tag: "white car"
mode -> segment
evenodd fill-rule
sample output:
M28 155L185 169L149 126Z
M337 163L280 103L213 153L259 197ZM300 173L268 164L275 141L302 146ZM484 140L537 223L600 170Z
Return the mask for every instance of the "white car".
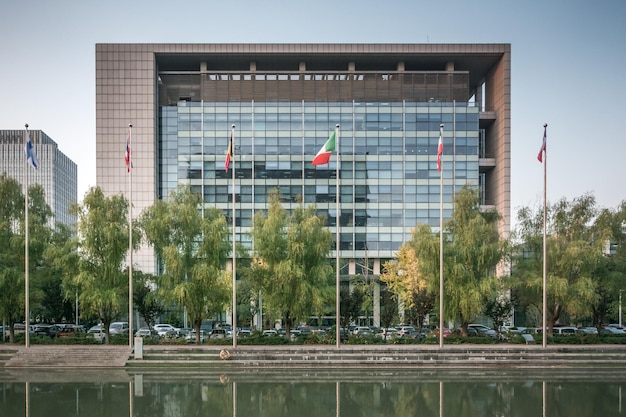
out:
M128 322L112 322L109 327L109 334L112 335L128 335L129 330L129 326Z
M95 340L101 343L103 343L105 340L106 335L102 325L97 325L90 328L87 333L93 336Z
M160 337L176 337L178 331L175 327L169 324L157 324L153 326L153 329L157 332Z

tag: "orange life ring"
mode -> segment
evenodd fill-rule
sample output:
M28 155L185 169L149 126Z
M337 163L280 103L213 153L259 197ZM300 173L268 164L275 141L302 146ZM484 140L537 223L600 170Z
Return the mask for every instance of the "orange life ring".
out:
M230 354L228 350L222 349L224 350L221 350L219 355L221 360L228 360L230 358Z
M219 376L220 382L220 383L225 384L229 383L230 382L230 378L227 374L223 374Z

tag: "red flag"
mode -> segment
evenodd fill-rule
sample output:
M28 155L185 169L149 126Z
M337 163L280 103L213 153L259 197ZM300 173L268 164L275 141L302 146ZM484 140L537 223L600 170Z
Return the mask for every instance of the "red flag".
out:
M129 127L127 139L126 148L124 158L125 163L127 167L127 172L131 173L130 172L131 168L131 128Z
M438 145L437 158L437 171L441 172L441 157L443 153L443 144L442 139L443 129L443 125L441 125L440 128L440 133Z
M230 137L225 161L225 168L226 172L228 172L231 159L233 155L234 130L233 130Z
M547 125L548 124L544 125L544 133L541 147L537 157L538 161L542 163L543 161L543 155L546 150L546 140L547 132L546 134L547 129Z

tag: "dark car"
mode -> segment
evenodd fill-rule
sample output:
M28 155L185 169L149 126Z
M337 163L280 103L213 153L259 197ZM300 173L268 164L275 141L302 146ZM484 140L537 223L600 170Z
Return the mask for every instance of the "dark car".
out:
M69 325L69 324L63 326L58 334L58 338L63 338L80 337L80 335L85 335L86 333L85 328L82 326L78 325Z
M36 325L33 333L36 335L41 336L47 336L53 338L57 337L61 331L60 327L56 325L44 324L38 324L40 325Z

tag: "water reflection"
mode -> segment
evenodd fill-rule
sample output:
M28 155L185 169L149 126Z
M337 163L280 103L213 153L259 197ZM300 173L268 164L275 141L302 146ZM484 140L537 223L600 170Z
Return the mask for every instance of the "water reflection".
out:
M56 372L0 371L0 416L53 417L76 416L186 417L199 416L317 417L398 416L508 416L512 417L543 416L622 416L622 390L626 382L626 375L622 372L584 370L564 373L512 371L508 372L484 371L474 372L366 371L348 370L332 372L300 371L287 372L231 371L224 373L194 369L170 370L104 372L100 371Z

